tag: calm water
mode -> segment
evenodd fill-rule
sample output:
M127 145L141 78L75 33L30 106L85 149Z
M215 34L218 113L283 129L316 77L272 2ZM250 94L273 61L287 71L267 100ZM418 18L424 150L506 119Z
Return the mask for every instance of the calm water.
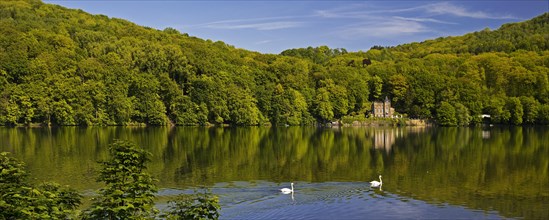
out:
M165 206L165 201L180 193L188 193L204 185L220 197L221 217L227 219L271 218L304 219L426 218L462 218L489 219L510 218L549 219L549 128L496 127L482 128L345 128L329 129L293 127L285 128L127 128L119 127L97 128L0 128L0 151L8 151L25 162L34 182L53 181L76 188L86 195L90 195L102 185L95 182L95 172L99 167L96 161L108 159L107 145L115 139L131 140L153 153L153 160L149 165L149 171L159 179L159 207ZM290 182L295 182L295 194L282 195L277 189L289 186ZM369 181L376 180L379 174L383 175L383 189L369 187Z

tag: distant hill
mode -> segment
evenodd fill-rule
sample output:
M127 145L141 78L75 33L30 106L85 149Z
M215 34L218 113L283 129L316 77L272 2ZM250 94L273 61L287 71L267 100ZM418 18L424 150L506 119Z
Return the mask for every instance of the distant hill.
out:
M342 119L348 120L363 119L368 115L371 102L388 96L397 111L410 117L432 118L442 125L466 125L480 122L480 114L491 114L494 123L525 124L549 124L549 45L549 14L545 13L529 21L505 25L494 31L485 30L458 37L448 37L389 48L377 47L365 52L353 52L325 47L286 50L280 55L262 54L236 48L219 41L215 42L190 36L171 28L160 30L139 26L125 20L87 13L33 0L0 2L0 125L131 125L135 124L158 125L196 125L219 124L242 125L303 125ZM367 57L373 62L363 68L362 62Z

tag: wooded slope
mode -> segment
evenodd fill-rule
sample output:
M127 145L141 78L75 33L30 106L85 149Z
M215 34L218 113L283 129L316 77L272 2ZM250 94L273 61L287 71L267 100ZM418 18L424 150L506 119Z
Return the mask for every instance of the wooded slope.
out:
M480 122L480 114L490 114L495 123L526 124L549 124L549 12L531 20L514 24L507 24L494 31L485 30L458 37L442 38L388 48L377 46L366 52L348 52L344 49L331 49L325 46L286 50L280 55L263 54L235 48L220 41L214 42L182 34L170 27L162 31L136 25L127 21L30 0L29 1L0 1L0 125L10 125L39 123L55 125L120 125L137 124L160 125L172 124L183 125L225 124L238 125L301 125L347 118L365 118L373 101L389 97L397 111L410 117L433 118L441 125L464 125ZM364 58L372 59L372 64L364 67L360 64Z

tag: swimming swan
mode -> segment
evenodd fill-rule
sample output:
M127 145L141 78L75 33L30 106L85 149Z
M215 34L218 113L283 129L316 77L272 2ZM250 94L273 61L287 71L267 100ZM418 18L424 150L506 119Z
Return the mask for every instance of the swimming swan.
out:
M283 188L279 190L284 194L287 194L295 192L294 191L294 187L293 187L294 185L292 181L291 185L291 189L287 188Z
M379 180L381 181L377 182L379 181L371 181L370 183L372 188L373 187L380 187L382 184L382 177L383 176L379 175Z

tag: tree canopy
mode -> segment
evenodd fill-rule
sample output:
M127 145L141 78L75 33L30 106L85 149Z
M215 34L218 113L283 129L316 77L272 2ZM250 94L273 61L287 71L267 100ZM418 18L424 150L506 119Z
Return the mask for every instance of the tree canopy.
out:
M365 52L349 52L344 49L331 49L326 46L290 49L278 55L265 54L239 49L220 41L215 42L194 37L171 28L160 30L140 26L124 20L43 3L37 0L0 1L0 125L21 125L37 123L49 125L128 125L135 124L158 125L195 125L218 124L243 125L302 125L339 119L343 117L367 113L371 102L389 96L396 111L412 117L442 119L461 125L481 122L480 114L490 114L494 122L509 124L546 124L549 119L546 113L549 108L549 12L527 21L504 25L497 30L484 30L462 36L448 37L391 47L376 46ZM449 105L456 111L436 111L440 107ZM363 66L362 59L371 59L371 64Z

